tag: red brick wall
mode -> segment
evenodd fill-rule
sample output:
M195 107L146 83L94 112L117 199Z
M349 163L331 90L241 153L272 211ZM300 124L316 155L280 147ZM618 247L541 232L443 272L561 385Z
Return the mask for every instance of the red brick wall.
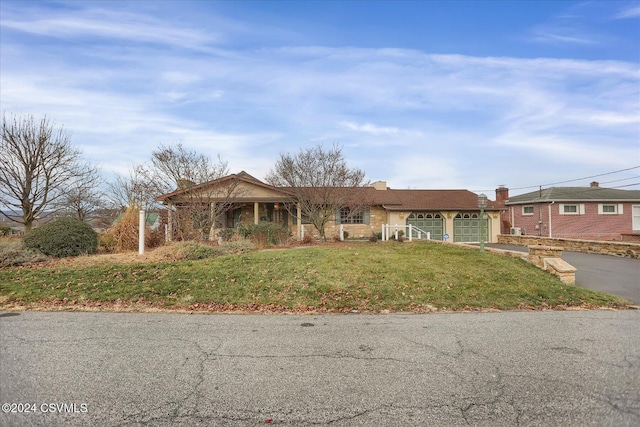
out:
M505 202L509 197L509 189L503 186L502 186L495 190L496 196L496 206L504 208L505 206ZM500 211L500 234L508 234L511 226L511 223L508 211Z
M552 237L577 239L598 240L622 240L622 234L632 233L632 203L623 203L623 214L598 214L598 202L584 202L584 214L575 215L560 215L560 203L551 204L551 229ZM520 227L525 230L525 235L549 237L549 203L534 204L534 215L522 216L522 205L509 206L509 216L512 220L514 227Z

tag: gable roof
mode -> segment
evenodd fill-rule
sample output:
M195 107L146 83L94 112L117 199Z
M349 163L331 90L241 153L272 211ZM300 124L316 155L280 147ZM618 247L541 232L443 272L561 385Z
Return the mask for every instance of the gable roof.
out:
M625 190L596 187L552 187L512 197L510 197L504 204L509 205L529 203L552 202L583 202L587 201L624 202L624 201L635 202L640 201L640 190Z
M189 187L190 188L177 189L172 192L159 196L154 200L163 202L173 198L178 198L182 195L205 188L222 184L233 181L238 181L261 187L282 193L288 193L286 188L274 187L263 182L252 176L244 171L242 171L237 174L233 174L220 178Z
M352 197L361 199L363 204L374 206L383 206L386 210L399 211L420 211L463 210L478 211L478 195L468 190L459 189L447 190L422 190L418 189L404 190L387 188L382 190L372 187L353 188L345 187L340 190L353 194ZM178 198L184 194L211 186L219 185L232 180L236 180L267 189L280 193L285 198L291 197L296 193L292 187L276 187L269 185L243 171L242 172L207 182L184 189L179 189L156 198L157 201L167 201ZM313 199L315 193L323 190L309 187L302 190ZM493 201L488 201L487 210L503 210ZM241 197L233 199L239 201ZM246 201L252 197L246 197Z

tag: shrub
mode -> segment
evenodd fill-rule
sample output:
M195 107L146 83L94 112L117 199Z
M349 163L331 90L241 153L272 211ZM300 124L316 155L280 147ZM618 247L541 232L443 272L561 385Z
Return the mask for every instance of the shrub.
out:
M228 242L221 246L213 246L195 241L183 241L170 245L172 253L177 260L181 260L192 261L230 254L249 252L255 250L255 246L248 240L235 240Z
M223 242L226 242L231 241L234 235L234 229L230 228L223 228L225 229L221 229L218 233L218 236L221 237Z
M5 267L21 265L35 263L47 260L49 257L36 250L24 248L23 242L18 240L14 241L1 242L0 246L0 268Z
M224 254L223 248L210 246L193 241L183 241L174 245L177 258L181 260L197 260L214 257L215 256Z
M378 239L377 233L371 233L373 234L369 237L369 241L372 242L378 242L379 238Z
M302 243L305 244L311 244L315 242L314 238L312 234L305 234L302 240Z
M98 245L98 235L88 224L73 218L61 218L50 222L31 230L24 238L24 243L26 248L36 250L44 254L57 257L65 257L96 253Z
M263 222L258 224L242 225L238 228L239 234L243 237L251 240L258 244L271 245L285 245L288 243L290 236L289 230L284 226L275 223ZM265 236L258 235L252 237L255 233L260 233Z
M267 247L269 243L268 241L268 237L264 232L260 231L255 231L249 235L248 238L249 241L261 248Z
M240 240L235 240L224 244L222 247L227 253L243 253L250 252L256 250L255 244L249 240L244 239Z
M104 233L103 238L105 242L105 248L115 252L120 252L137 250L139 246L139 209L135 206L129 206L120 220L108 230ZM160 231L153 232L145 223L145 247L150 249L160 245L164 242L164 237ZM115 246L113 243L115 240Z
M13 230L9 227L5 226L1 226L3 227L0 227L0 236L10 236L13 232Z
M98 253L113 253L117 252L118 247L118 243L116 239L113 234L103 233L99 235L98 249Z

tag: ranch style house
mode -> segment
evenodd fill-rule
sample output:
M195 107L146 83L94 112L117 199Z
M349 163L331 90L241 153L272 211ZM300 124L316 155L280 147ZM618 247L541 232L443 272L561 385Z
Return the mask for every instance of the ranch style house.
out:
M391 189L382 181L376 181L371 186L357 189L353 194L360 199L353 202L360 207L357 212L350 212L346 209L336 211L332 221L327 224L325 231L327 238L338 236L341 228L348 233L349 238L361 238L366 239L374 233L382 232L383 226L387 226L388 233L392 234L401 229L407 238L410 225L413 238L440 240L455 242L480 242L481 213L478 203L478 194L462 189L445 190ZM211 205L211 212L218 212L213 226L209 225L209 239L215 239L222 228L234 228L252 223L271 222L280 224L288 228L294 238L301 239L303 235L310 233L318 238L318 231L306 221L295 201L292 188L272 186L257 179L243 171L219 179L177 190L160 196L156 199L167 206L168 216L168 239L172 239L175 225L172 217L182 208L194 203ZM492 201L488 201L485 211L484 228L485 242L497 242L497 236L500 232L501 213L505 208ZM216 210L216 204L226 204L223 211Z

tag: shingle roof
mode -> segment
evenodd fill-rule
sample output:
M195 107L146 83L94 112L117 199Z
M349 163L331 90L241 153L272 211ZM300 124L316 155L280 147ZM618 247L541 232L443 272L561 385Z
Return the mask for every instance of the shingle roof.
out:
M398 190L391 189L384 191L378 191L379 193L392 192L397 198L399 202L397 205L389 205L382 203L389 210L478 210L478 195L468 190ZM488 201L487 210L498 209L497 205L492 201Z
M217 185L226 181L235 180L242 181L263 187L285 192L287 189L273 187L257 179L244 171L242 171L237 174L232 174L221 178L195 185L186 189L178 189L172 192L161 195L155 198L156 201L164 201L169 200L174 197L189 193L190 191L194 191L211 186Z
M582 201L600 201L619 202L628 201L633 202L640 201L640 190L624 190L599 187L551 187L542 190L511 197L504 203L507 205L558 201L556 202L567 201L577 202Z
M405 211L416 211L421 210L425 211L446 210L478 210L478 195L468 190L457 189L449 190L404 190L394 189L378 190L373 187L367 187L354 189L346 187L343 191L352 192L354 197L360 198L363 204L374 206L383 206L386 210ZM240 173L198 185L189 189L176 191L157 197L156 200L163 201L184 193L231 179L236 179L267 188L282 192L284 197L295 193L291 187L273 187L242 171ZM487 210L494 210L504 209L497 206L495 202L489 200ZM307 187L306 191L311 198L318 189Z

